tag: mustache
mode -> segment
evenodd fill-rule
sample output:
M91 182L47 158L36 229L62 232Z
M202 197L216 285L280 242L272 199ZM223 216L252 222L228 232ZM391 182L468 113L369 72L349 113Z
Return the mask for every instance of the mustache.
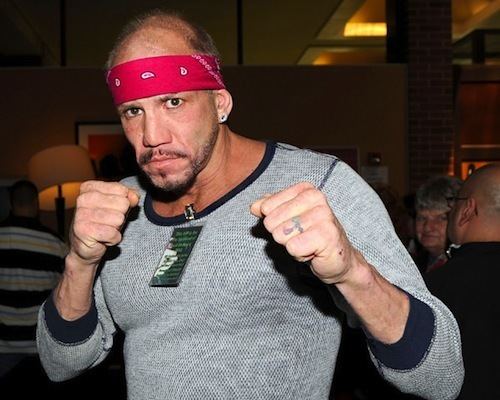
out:
M165 156L173 158L184 158L188 156L186 153L178 151L174 151L158 150L154 150L150 149L145 152L139 156L139 164L142 165L149 163L154 156L158 155Z

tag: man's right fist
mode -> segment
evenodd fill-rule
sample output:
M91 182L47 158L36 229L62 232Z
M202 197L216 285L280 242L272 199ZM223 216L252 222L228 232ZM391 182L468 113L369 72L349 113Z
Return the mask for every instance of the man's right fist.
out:
M121 230L129 210L137 205L139 201L139 196L135 190L117 182L87 181L80 186L80 193L77 199L75 213L70 234L71 252L79 258L84 264L97 265L106 251L106 247L118 244L122 240Z

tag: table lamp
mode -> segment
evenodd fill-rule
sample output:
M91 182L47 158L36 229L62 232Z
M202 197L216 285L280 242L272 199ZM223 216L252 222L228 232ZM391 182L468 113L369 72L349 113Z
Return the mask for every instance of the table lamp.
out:
M65 209L75 207L80 185L84 181L95 178L95 173L88 152L85 148L75 145L60 145L43 150L35 154L30 160L28 166L28 177L37 187L39 191L39 201L41 210L56 211L58 232L63 238L65 231Z

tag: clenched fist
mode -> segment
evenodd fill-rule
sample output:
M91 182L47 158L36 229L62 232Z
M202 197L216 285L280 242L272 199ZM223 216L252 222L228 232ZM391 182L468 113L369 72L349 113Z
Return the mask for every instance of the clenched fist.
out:
M122 237L120 230L124 223L129 210L137 205L139 201L139 196L134 190L116 182L88 181L81 185L79 197L77 199L76 208L71 231L70 232L71 252L84 263L90 265L97 265L108 247L118 244Z
M355 250L349 242L343 229L330 207L324 194L311 183L303 182L294 185L280 192L266 196L251 205L251 211L255 216L263 218L264 227L272 234L275 241L285 246L289 254L299 261L309 261L313 273L326 283L338 283L342 281L352 265Z

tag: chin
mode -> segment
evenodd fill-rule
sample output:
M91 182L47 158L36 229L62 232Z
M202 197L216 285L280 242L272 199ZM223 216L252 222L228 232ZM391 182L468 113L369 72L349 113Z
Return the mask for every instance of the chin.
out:
M188 190L192 186L195 179L195 175L190 171L181 176L175 177L168 175L153 175L145 174L147 178L153 187L158 190L165 192L178 194L182 194Z

